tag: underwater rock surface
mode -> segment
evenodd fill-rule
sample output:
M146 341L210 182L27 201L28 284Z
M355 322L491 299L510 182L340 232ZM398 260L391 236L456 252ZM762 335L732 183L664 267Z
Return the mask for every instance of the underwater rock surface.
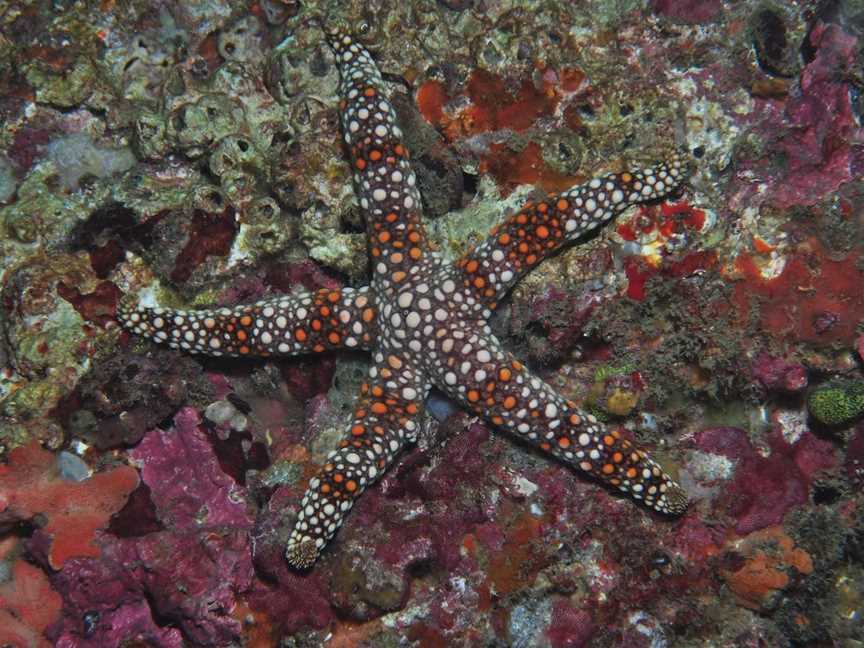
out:
M864 4L853 0L790 2L658 0L329 2L198 0L182 3L88 0L75 3L17 2L0 13L0 646L533 646L545 647L864 646L864 408L859 392L864 376L864 98ZM442 254L457 257L526 201L682 146L693 154L693 176L676 199L629 210L596 236L542 263L519 283L492 318L496 336L556 389L649 448L692 496L688 514L672 520L652 514L505 437L435 394L421 438L360 501L312 571L294 572L283 555L306 483L344 433L369 360L361 353L256 361L195 358L130 337L113 319L123 293L172 307L225 306L305 289L364 285L369 273L364 227L338 129L337 75L320 20L349 30L371 50L387 78L418 178L428 230Z

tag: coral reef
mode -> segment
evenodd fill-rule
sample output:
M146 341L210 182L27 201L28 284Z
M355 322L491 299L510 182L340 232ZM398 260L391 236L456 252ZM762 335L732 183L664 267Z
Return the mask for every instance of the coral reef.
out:
M140 468L143 492L122 511L100 544L100 559L77 558L52 576L52 583L64 598L64 618L49 631L60 646L82 641L100 645L118 645L136 633L172 645L182 645L181 635L199 645L222 645L239 636L243 620L234 617L237 593L250 589L253 574L250 547L251 518L248 513L244 490L222 471L195 410L184 407L174 418L174 424L169 430L150 430L129 456ZM170 620L177 629L161 629L154 619Z
M33 539L39 544L47 545L46 558L52 569L61 569L68 559L84 556L97 557L101 554L95 533L106 526L111 515L121 508L129 494L138 486L138 474L132 467L123 465L108 469L90 476L70 475L63 468L63 454L57 457L41 448L36 441L10 451L7 464L0 466L0 529L19 523L32 523L38 527Z
M808 409L811 415L820 423L830 426L837 426L847 424L853 421L864 413L864 380L842 382L838 381L821 384L810 393L807 400Z
M864 642L864 424L860 423L864 305L862 2L635 0L471 1L194 0L181 3L86 1L72 3L7 2L0 18L0 643L21 646L448 646L856 646ZM503 300L490 324L495 335L548 384L646 447L693 496L688 515L672 521L641 510L491 430L434 392L416 442L360 501L313 571L294 572L283 556L305 487L345 428L369 361L361 352L290 360L197 359L138 340L116 326L117 309L126 292L172 308L224 307L309 290L340 291L369 283L365 225L338 130L338 74L321 26L346 28L371 52L383 74L414 165L431 247L456 259L523 204L601 173L638 166L674 143L696 159L688 185L677 199L628 210L603 232L541 263Z

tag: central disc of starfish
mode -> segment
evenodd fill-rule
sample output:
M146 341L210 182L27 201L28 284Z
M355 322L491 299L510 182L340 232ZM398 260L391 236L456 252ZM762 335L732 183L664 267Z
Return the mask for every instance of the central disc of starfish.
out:
M531 372L500 345L486 322L497 303L525 273L547 256L604 224L635 203L658 199L676 190L685 176L685 164L677 154L651 168L598 177L545 201L527 205L496 227L487 239L455 263L446 262L428 247L421 220L421 200L393 108L383 93L383 80L369 53L345 34L333 34L331 42L340 71L341 121L354 172L355 189L366 218L373 277L369 288L316 291L225 309L202 311L171 311L123 302L117 316L131 331L188 351L213 355L293 355L345 347L371 350L374 361L362 389L347 435L308 486L285 555L299 569L311 566L364 489L379 478L405 446L415 440L425 398L433 385L489 422L662 513L679 514L687 508L686 494L645 452L576 406Z

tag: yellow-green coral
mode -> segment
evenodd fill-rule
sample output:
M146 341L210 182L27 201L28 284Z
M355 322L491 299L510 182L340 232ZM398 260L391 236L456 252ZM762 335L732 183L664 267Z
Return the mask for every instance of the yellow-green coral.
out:
M826 425L842 425L850 422L864 414L864 381L856 381L842 382L836 381L824 384L812 391L808 398L808 408L812 416L818 421Z

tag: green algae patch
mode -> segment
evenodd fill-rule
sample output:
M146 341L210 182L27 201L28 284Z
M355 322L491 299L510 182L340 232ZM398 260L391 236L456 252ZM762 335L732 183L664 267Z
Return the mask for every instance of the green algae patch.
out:
M808 397L808 409L813 418L825 425L832 426L840 426L850 423L864 414L864 381L833 381L818 387L812 391Z

